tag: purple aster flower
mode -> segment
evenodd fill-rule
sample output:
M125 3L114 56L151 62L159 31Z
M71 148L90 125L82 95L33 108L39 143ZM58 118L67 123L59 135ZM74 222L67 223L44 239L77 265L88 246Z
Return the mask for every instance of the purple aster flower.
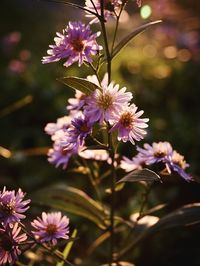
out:
M61 145L61 142L60 144L56 143L54 143L53 148L49 149L48 154L48 161L56 166L56 168L60 166L61 165L63 165L63 169L66 169L67 166L70 158L73 155L77 153L78 149L78 145L76 145L68 143L68 144L66 147Z
M24 213L29 207L30 206L26 206L30 203L30 200L24 200L25 194L25 192L24 194L20 188L17 192L16 194L14 190L10 191L6 190L6 188L5 186L2 192L0 192L0 222L5 226L7 226L8 223L12 223L19 222L20 220L25 218L26 216L21 213Z
M13 265L18 258L18 254L19 256L21 253L19 246L22 245L27 238L27 235L24 233L20 235L19 235L21 228L22 227L18 227L18 225L16 222L12 228L11 229L8 225L6 228L0 228L0 265L7 265L5 264Z
M120 163L120 167L123 169L127 172L133 171L135 170L139 170L143 169L143 168L145 165L145 161L143 157L142 158L139 154L137 155L131 159L130 159L125 156L122 157L122 159Z
M50 48L47 52L49 56L43 57L42 63L47 63L56 62L62 59L66 59L66 61L63 65L67 67L71 65L78 60L78 65L81 66L84 61L91 63L92 61L91 56L96 54L96 53L103 48L97 44L96 39L100 34L100 32L93 34L92 33L89 25L85 25L78 21L79 22L69 22L69 24L63 32L63 34L57 32L57 37L54 37L55 45L50 45L51 50Z
M137 112L137 107L133 104L131 105L123 108L123 110L119 112L116 117L114 125L111 129L111 131L118 130L118 140L122 140L124 142L130 141L133 144L135 144L134 140L139 141L144 138L144 135L146 135L146 131L143 129L149 127L146 123L150 120L147 118L139 118L144 112L145 111L141 111Z
M115 15L115 14L119 8L121 6L122 2L121 0L104 0L104 19L107 21L108 18ZM101 15L101 1L99 0L93 0L94 6L91 1L92 0L86 0L85 3L85 8L96 13L96 11L98 15ZM86 16L93 19L90 23L90 24L99 22L98 21L98 18L94 15L87 12L87 14Z
M141 157L143 157L147 165L149 165L159 162L167 163L165 162L169 161L169 157L172 155L173 149L170 143L168 142L161 142L155 143L155 141L152 145L152 146L146 143L145 145L144 143L144 148L137 147L137 149Z
M121 111L123 107L128 105L128 103L132 98L132 93L130 92L125 92L126 88L124 87L120 89L119 88L119 84L115 85L111 82L108 86L102 87L102 90L95 90L93 94L87 99L87 103L84 109L85 109L85 115L89 118L90 122L93 122L100 121L100 123L103 123L104 119L105 121L109 121L111 120Z
M62 216L61 212L57 212L47 213L43 212L41 217L42 218L38 217L30 224L35 228L35 231L31 231L37 239L42 242L49 242L56 246L57 243L57 239L69 239L69 229L68 224L69 226L69 220L66 216Z
M176 151L174 150L170 157L169 158L169 162L168 160L167 165L170 169L171 170L176 172L187 181L191 181L192 180L192 176L185 172L185 170L188 166L189 168L189 164L187 164L183 156Z
M68 141L71 143L75 143L77 142L81 144L79 145L83 145L85 139L90 133L91 135L92 129L92 125L94 125L90 122L89 122L88 118L84 117L85 116L81 116L77 118L76 118L71 122L72 124L71 128L69 128L68 133L69 136L67 141Z
M71 122L71 117L69 116L63 116L65 117L61 117L57 119L56 123L48 123L45 127L45 131L48 135L52 136L59 130L66 130L69 126Z

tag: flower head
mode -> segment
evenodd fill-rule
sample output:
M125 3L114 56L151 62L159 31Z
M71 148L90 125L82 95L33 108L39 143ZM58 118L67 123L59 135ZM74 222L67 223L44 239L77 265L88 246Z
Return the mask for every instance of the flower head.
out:
M191 181L192 180L192 176L185 172L185 169L190 165L188 164L187 164L183 156L176 151L174 150L169 159L167 162L168 167L173 171L177 172L177 173L187 181Z
M63 165L63 169L66 169L67 166L70 158L72 155L77 153L78 147L77 145L71 144L69 142L69 145L65 147L64 145L63 147L61 143L54 143L53 148L49 149L48 154L48 160L52 165L53 163L56 167L60 167L58 166Z
M130 159L125 156L123 156L121 161L120 163L120 167L126 171L127 172L133 171L136 170L141 170L145 165L145 161L143 157L142 158L139 154L137 155L131 159Z
M124 87L120 89L119 88L119 84L115 85L111 82L108 86L102 87L102 90L95 90L93 94L89 97L88 98L87 103L85 107L85 115L89 118L90 122L93 122L100 121L100 123L103 123L104 119L105 121L109 121L111 120L122 110L123 106L127 106L129 101L132 99L132 93L128 92L125 92L126 88Z
M143 129L148 127L147 122L150 120L147 118L138 118L145 112L141 111L137 112L137 107L133 104L131 105L123 108L117 115L115 119L114 125L111 129L111 131L118 130L118 140L122 140L124 142L130 141L133 144L135 144L134 140L139 141L144 138L144 135L146 135L146 131Z
M85 25L79 21L77 22L69 22L69 24L63 32L63 34L57 32L57 37L54 37L55 45L50 45L51 50L50 48L47 52L49 56L43 57L42 63L47 63L56 62L62 59L66 59L66 61L63 65L67 67L71 65L78 60L78 65L81 66L84 61L91 63L92 61L91 56L96 54L96 53L103 48L97 44L96 39L100 34L100 32L93 34L92 33L89 25Z
M57 243L57 239L68 239L69 237L69 229L68 224L69 226L69 220L66 216L62 216L61 212L57 212L47 213L43 212L41 217L42 218L38 217L30 224L34 227L35 231L32 231L35 237L39 239L39 241L44 242L50 242L54 245L58 244Z
M71 129L70 127L68 131L69 137L69 141L72 143L76 143L77 141L81 144L79 145L83 145L85 139L92 131L92 123L90 123L88 118L83 116L79 116L81 117L76 118L71 122L72 124Z
M14 190L10 191L6 190L6 188L5 186L2 192L0 192L0 222L5 226L7 226L7 224L12 223L18 222L26 217L23 213L30 207L26 205L30 204L30 200L24 200L25 192L24 194L20 188L17 192L17 194Z
M162 162L167 163L165 162L169 161L169 157L172 155L173 149L170 143L168 142L159 142L157 143L155 142L151 145L147 144L144 144L144 148L137 147L137 149L141 157L143 157L147 165L150 165L158 162Z
M0 228L0 265L4 265L6 264L13 265L21 253L19 246L27 239L27 235L24 233L20 235L19 235L21 228L22 227L18 227L18 225L16 222L12 228L11 229L8 225L6 228Z
M118 10L122 3L122 1L120 0L104 0L104 19L107 21L108 18L114 15L117 10ZM101 1L99 0L93 0L93 3L89 0L86 0L85 3L85 8L96 13L96 11L98 15L101 15ZM87 17L93 18L93 19L90 23L90 24L99 22L98 21L98 17L97 19L96 16L87 12ZM92 4L94 3L94 5Z

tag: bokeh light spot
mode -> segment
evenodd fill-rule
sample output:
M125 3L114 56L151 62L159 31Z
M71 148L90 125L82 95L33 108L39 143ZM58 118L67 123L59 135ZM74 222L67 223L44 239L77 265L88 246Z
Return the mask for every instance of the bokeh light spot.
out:
M140 16L144 19L146 19L150 17L152 13L152 10L150 6L148 5L144 5L140 10Z

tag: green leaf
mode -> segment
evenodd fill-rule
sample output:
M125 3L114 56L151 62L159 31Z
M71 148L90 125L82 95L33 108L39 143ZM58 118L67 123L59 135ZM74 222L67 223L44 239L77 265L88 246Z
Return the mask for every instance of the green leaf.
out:
M67 244L65 248L62 253L63 258L66 260L68 257L70 251L72 247L74 242L72 241L68 243ZM75 228L71 236L73 238L75 238L77 234L77 230ZM58 266L62 266L64 265L64 261L60 261L62 262L59 262L55 265Z
M97 85L85 79L76 77L62 77L64 78L60 78L57 80L64 84L76 90L78 90L87 95L89 95L97 89L101 90L101 88Z
M151 228L151 232L161 230L167 229L179 226L192 225L190 224L199 223L200 221L200 203L194 203L192 204L188 204L177 210L176 210L160 219L158 223L157 223Z
M130 250L142 240L146 237L158 231L176 227L181 226L186 226L198 223L200 223L200 203L194 203L192 204L186 205L174 211L159 219L157 223L143 231L140 235L132 237L133 241L129 241L127 245L120 251L119 256L120 257L127 253Z
M51 207L58 210L67 212L81 216L86 218L93 222L97 225L102 229L106 229L107 225L104 223L107 218L106 210L104 210L102 206L91 198L84 192L81 190L68 186L64 184L60 184L58 185L52 186L41 190L33 194L33 202L45 206Z
M127 45L129 41L131 41L133 38L147 29L152 26L162 22L161 20L156 20L158 21L154 21L143 25L137 28L132 32L125 37L125 38L120 41L114 49L112 54L112 58L113 58L119 53L121 49Z
M146 181L160 181L160 179L159 175L152 171L144 168L145 169L139 170L135 170L131 172L118 181L117 184L125 182L129 182Z

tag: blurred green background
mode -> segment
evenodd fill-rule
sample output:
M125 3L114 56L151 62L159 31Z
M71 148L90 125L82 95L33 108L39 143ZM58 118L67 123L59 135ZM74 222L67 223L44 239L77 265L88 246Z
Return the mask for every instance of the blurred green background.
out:
M90 72L86 66L78 68L76 64L66 69L59 63L41 65L41 58L45 55L49 44L53 44L53 40L56 31L62 31L69 20L85 20L83 13L62 4L53 3L49 1L27 0L1 0L0 51L1 59L0 72L1 82L0 117L0 187L21 188L29 193L47 185L61 181L82 189L92 196L92 190L88 189L88 181L85 176L55 168L47 162L46 149L52 145L50 139L44 132L44 126L49 122L54 122L57 118L66 114L67 99L73 95L73 91L59 83L56 79L63 76L74 75L85 78ZM145 142L169 141L177 151L184 155L190 166L189 170L198 182L200 167L200 125L199 121L200 107L199 101L200 97L200 2L196 0L159 0L143 1L142 9L138 9L134 1L131 1L120 25L119 40L137 26L152 20L162 19L163 23L152 28L139 36L127 46L113 62L113 79L133 92L135 102L150 120L147 136ZM182 228L157 234L148 241L144 242L129 258L139 266L151 266L200 265L200 248L199 243L200 229L198 225L194 227ZM168 211L187 203L198 202L200 198L200 187L198 183L186 183L177 177L167 179L162 185L157 185L150 196L149 203L151 207L159 203L168 203ZM84 245L88 245L93 239L92 235L98 234L93 227L89 228L93 234L89 236L87 221L71 215L73 226L79 228L81 240L77 244L77 256L84 256ZM120 196L119 202L124 201L121 211L126 215L132 210L137 210L141 193L141 186L128 186L125 195ZM135 148L126 143L121 149L124 155L131 156L135 154ZM113 29L113 20L108 24L108 29L111 33ZM103 248L99 253L95 261L104 256ZM92 29L97 30L99 25L94 25ZM100 265L94 263L87 265Z

